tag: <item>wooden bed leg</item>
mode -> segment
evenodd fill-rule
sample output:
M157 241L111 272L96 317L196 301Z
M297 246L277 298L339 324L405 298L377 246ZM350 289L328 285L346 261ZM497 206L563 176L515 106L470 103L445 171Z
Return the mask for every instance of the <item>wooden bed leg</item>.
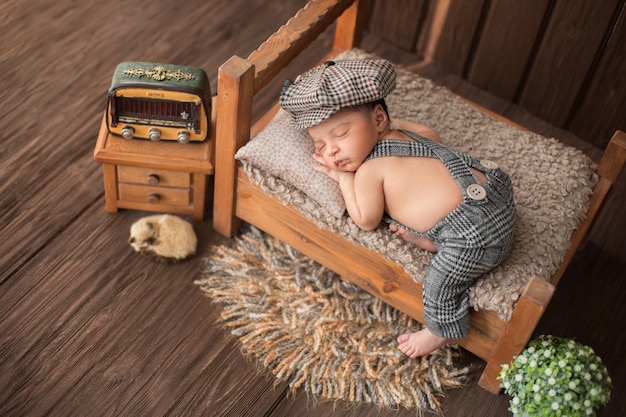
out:
M254 89L254 66L247 61L234 55L218 69L216 140L216 148L214 176L214 193L213 226L216 231L225 236L230 237L237 228L239 220L235 217L236 167L235 152L249 140Z
M543 279L533 276L526 286L513 312L512 317L506 328L496 344L491 354L478 384L486 390L495 394L500 392L500 382L496 379L500 372L501 364L509 363L514 355L519 354L527 344L535 328L554 293L555 287Z

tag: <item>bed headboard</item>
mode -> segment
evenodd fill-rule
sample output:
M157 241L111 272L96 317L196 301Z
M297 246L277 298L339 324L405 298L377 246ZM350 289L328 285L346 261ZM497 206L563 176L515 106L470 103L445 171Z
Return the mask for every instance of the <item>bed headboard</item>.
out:
M252 122L252 107L254 96L264 87L284 68L329 27L336 22L333 46L328 55L335 55L340 52L359 46L365 21L366 0L312 0L245 59L234 55L218 69L217 89L216 144L213 224L215 230L226 236L231 236L236 227L237 218L233 216L234 210L235 171L237 163L234 157L238 149L249 141Z

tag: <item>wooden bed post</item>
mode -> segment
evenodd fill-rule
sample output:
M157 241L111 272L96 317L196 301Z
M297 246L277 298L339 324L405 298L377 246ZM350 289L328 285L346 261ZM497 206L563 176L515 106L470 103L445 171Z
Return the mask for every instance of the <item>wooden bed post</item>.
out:
M254 89L254 66L247 61L237 56L233 56L218 69L217 95L216 148L215 163L213 221L213 226L216 231L225 236L231 237L234 231L238 228L239 222L235 215L235 187L237 162L234 156L238 149L249 140Z
M617 130L612 137L598 166L597 171L599 175L607 180L612 184L616 182L624 166L626 159L626 133L622 131Z
M333 49L349 50L360 46L366 20L367 0L357 0L349 7L343 13L337 20Z
M597 168L597 172L601 177L589 201L589 207L586 218L582 221L572 236L572 245L566 254L560 266L552 276L549 283L536 277L531 278L515 308L512 318L493 350L478 384L494 394L500 391L500 385L496 378L499 374L501 368L501 364L510 362L513 355L522 350L530 338L553 294L559 281L572 258L591 228L611 188L618 178L626 162L626 133L617 130L611 139Z
M590 231L602 208L611 189L618 179L626 163L626 134L622 131L617 130L612 137L607 146L596 171L600 178L594 189L589 201L589 207L587 213L586 218L579 223L578 227L574 232L571 238L572 243L558 269L551 277L550 282L556 286L560 280L575 253L578 249L582 248Z
M511 318L500 336L489 357L485 368L478 382L479 386L495 394L500 391L500 382L496 379L499 374L502 364L511 362L513 356L521 352L528 342L535 328L548 305L555 290L554 286L539 277L533 276L527 284L516 305Z

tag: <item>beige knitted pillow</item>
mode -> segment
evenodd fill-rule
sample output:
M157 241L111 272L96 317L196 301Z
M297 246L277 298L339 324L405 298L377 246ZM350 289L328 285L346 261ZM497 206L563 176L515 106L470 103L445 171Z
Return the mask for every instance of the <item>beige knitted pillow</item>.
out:
M293 126L290 115L281 108L270 123L254 138L238 151L235 157L244 163L248 163L281 179L301 190L335 217L341 217L345 211L345 204L338 184L326 175L314 169L312 155L314 151L313 142L305 129L298 129Z

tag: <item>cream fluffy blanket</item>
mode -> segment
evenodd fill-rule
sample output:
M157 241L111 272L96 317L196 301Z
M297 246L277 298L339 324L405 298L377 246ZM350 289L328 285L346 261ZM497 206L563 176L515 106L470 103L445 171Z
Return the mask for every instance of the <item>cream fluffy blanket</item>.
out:
M448 147L479 157L496 161L502 169L510 175L515 188L517 215L514 249L504 263L478 280L470 289L470 306L475 309L495 311L501 318L508 320L524 286L532 275L548 280L555 271L570 245L570 236L586 212L591 191L597 180L594 163L580 151L554 140L512 127L481 112L444 88L398 66L397 89L387 99L392 117L426 124L435 129ZM268 175L254 167L244 164L247 174L267 192L277 195L282 202L294 205L321 227L329 229L364 247L380 253L402 266L413 279L421 281L431 261L431 255L393 236L384 225L374 232L363 232L346 216L338 219L323 210L303 193L279 179ZM336 59L358 59L372 57L358 49L343 54Z

